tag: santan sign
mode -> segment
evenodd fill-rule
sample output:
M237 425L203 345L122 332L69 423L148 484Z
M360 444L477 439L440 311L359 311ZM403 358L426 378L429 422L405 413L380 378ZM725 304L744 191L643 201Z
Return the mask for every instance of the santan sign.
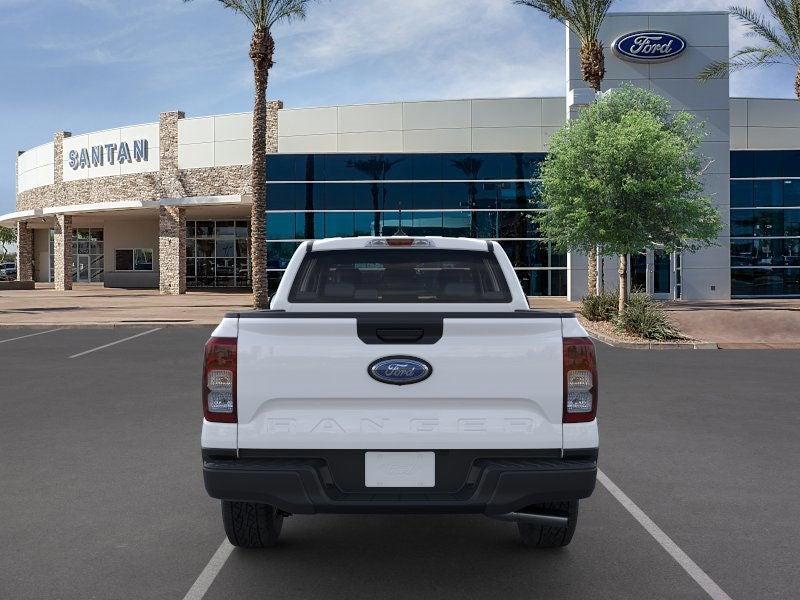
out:
M683 38L675 34L655 31L633 32L622 36L615 40L613 44L614 51L619 57L629 61L640 62L659 62L674 59L686 50L687 44Z
M78 150L71 150L68 155L68 164L74 170L102 166L106 163L110 165L137 162L147 162L149 158L149 145L147 139L133 140L131 144L122 140L119 144L111 143Z

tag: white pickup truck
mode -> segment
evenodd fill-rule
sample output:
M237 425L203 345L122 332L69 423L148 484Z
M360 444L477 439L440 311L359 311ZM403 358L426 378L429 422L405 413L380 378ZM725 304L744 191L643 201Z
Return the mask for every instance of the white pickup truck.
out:
M202 453L205 487L211 496L222 500L223 522L229 541L239 547L264 547L276 544L285 515L324 513L475 513L516 522L524 544L538 548L568 545L576 527L579 499L590 496L595 486L598 450L597 406L598 384L594 346L574 316L532 311L507 256L497 242L435 237L363 237L307 242L298 247L267 310L227 314L206 344L203 379Z

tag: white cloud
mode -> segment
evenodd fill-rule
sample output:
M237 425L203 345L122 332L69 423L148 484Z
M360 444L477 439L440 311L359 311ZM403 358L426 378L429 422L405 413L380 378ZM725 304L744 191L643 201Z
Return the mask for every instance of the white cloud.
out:
M353 2L333 2L314 5L306 22L277 30L278 50L274 81L280 87L299 84L301 80L353 69L360 70L364 79L363 90L370 100L386 97L390 91L403 98L432 97L522 95L536 93L563 94L563 31L560 26L536 15L531 10L500 0L410 0L401 3L384 0L362 0L355 11Z
M421 98L520 95L556 95L564 93L564 34L562 26L531 9L513 5L510 0L362 0L358 2L338 0L312 6L307 21L277 30L278 62L273 75L273 89L305 88L332 101L367 101L394 98ZM733 76L732 87L734 94L791 95L791 78L778 77L778 70L760 70ZM725 11L730 0L663 0L658 3L658 11ZM653 11L653 0L622 0L613 7L617 11ZM745 43L744 28L731 18L731 46L733 51ZM342 85L338 99L328 86L335 85L338 76ZM744 4L763 10L761 0L744 0ZM359 80L352 72L360 73L363 84L360 90L352 90ZM313 81L324 81L325 89L314 88ZM312 98L304 103L319 103Z

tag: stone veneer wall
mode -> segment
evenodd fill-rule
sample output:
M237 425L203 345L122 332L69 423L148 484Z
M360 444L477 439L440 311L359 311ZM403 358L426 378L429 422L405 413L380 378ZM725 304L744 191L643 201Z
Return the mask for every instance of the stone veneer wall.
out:
M159 186L162 197L169 198L181 198L187 196L180 178L178 166L178 121L186 116L181 110L172 112L161 113L159 124L159 149L160 157Z
M72 276L72 254L73 246L72 239L73 235L72 218L70 215L57 215L55 220L54 243L54 278L55 290L60 291L71 290L73 285Z
M186 293L186 228L185 209L178 207L159 206L159 289L162 294L174 295Z
M17 211L55 206L84 204L124 200L151 200L197 196L249 194L251 187L250 177L251 165L240 165L182 170L178 170L178 121L185 116L180 110L160 114L159 134L160 172L101 177L63 183L63 139L72 135L67 132L58 132L54 138L55 163L54 168L54 185L35 188L17 194ZM278 110L284 106L281 101L269 101L267 113L267 152L274 153L278 151Z
M251 165L235 165L233 166L200 168L180 171L181 180L187 196L226 195L234 194L249 195L251 190Z
M17 281L33 281L33 263L34 249L33 230L29 228L25 222L19 222L17 225Z

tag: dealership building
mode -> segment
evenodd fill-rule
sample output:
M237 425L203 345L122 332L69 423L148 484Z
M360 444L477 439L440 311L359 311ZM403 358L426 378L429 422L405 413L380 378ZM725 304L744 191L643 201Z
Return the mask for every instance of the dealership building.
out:
M268 265L271 286L279 280L295 248L304 240L326 237L392 234L462 236L496 240L506 249L528 294L576 298L586 294L586 257L558 252L543 240L531 215L540 209L537 175L550 135L595 98L580 77L577 39L566 33L567 68L564 97L443 100L290 109L277 101L269 102L267 143ZM161 113L157 122L75 135L60 131L48 142L17 155L16 212L0 216L0 225L18 228L18 279L53 283L57 290L70 289L74 281L124 288L158 288L165 294L183 293L187 288L249 287L251 117L249 113L194 117L175 111ZM606 45L606 90L628 81L666 96L674 110L687 110L706 123L707 135L700 150L710 161L703 178L706 193L718 208L724 225L717 244L700 252L667 254L655 247L631 256L630 283L659 298L702 300L754 297L800 296L800 104L795 100L730 97L728 79L700 83L695 76L711 61L729 57L729 25L727 13L610 13L601 35ZM606 280L616 284L616 260L606 260Z

